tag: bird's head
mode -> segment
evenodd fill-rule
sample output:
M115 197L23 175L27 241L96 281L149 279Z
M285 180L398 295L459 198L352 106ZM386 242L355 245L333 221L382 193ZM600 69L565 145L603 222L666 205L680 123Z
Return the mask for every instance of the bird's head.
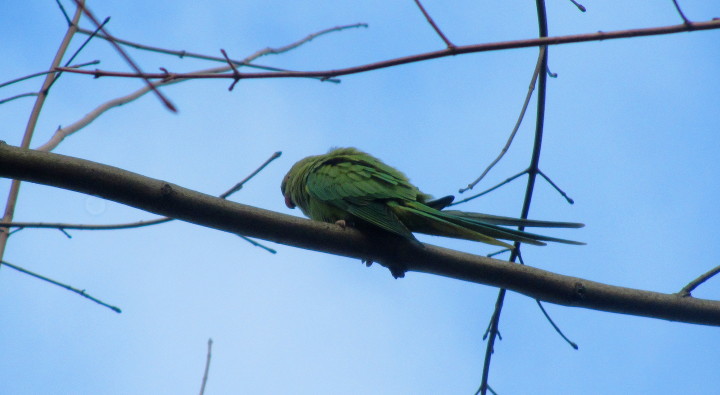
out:
M289 191L287 190L288 186L289 178L290 180L292 169L290 173L289 171L284 178L281 184L281 191L284 197L286 206L291 209L295 209L296 205L291 199Z

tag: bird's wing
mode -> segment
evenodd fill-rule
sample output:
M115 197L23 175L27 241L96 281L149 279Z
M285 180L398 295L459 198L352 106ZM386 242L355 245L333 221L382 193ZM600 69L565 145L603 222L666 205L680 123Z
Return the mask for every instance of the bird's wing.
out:
M365 160L359 155L349 155L331 158L317 165L308 175L306 187L309 194L313 197L343 210L365 221L414 241L415 239L411 232L397 217L385 203L390 200L416 200L419 191L408 182L404 175L387 166L381 167L370 161Z

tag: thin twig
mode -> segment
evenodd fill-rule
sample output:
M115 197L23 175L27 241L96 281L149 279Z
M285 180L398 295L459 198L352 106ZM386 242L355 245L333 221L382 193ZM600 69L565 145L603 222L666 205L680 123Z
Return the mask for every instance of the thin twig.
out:
M581 12L586 12L586 7L579 3L575 0L570 0L570 2L576 6Z
M55 70L50 70L48 71L38 72L14 79L0 84L0 88L3 88L12 84L20 82L25 80L55 72ZM70 66L68 67L75 68L79 68L84 67L90 65L95 65L101 62L98 60L88 62Z
M454 206L463 203L467 202L476 198L480 197L497 189L504 185L509 183L521 176L527 174L528 170L526 169L512 176L490 188L475 195L470 196L466 198L452 203L448 206Z
M545 317L550 323L555 330L573 349L578 350L578 345L574 342L569 339L554 322L549 315L542 304L540 300L536 299L537 304L541 310Z
M681 17L685 25L687 25L689 28L692 24L689 20L685 15L681 9L677 0L673 0L673 3L677 11Z
M68 27L72 25L73 25L73 23L64 7L60 1L61 0L56 0L56 3L59 7L68 25Z
M58 286L75 293L80 295L94 302L110 309L118 313L122 313L121 309L115 306L110 305L102 301L87 294L85 290L81 290L65 284L59 282L38 274L30 271L21 267L11 264L6 261L1 261L0 264L7 266L16 270L23 273Z
M239 72L235 65L230 59L224 49L220 49L220 50L228 64L231 69L232 69L233 73L236 77L233 82L227 90L232 91L237 83L240 79L239 74Z
M272 54L280 54L294 49L313 40L313 39L326 34L343 30L362 27L366 28L369 26L365 23L357 23L357 24L337 26L335 27L329 28L310 34L304 38L295 42L279 48L270 48L270 47L260 50L246 58L240 63L244 64L249 63L260 57Z
M494 346L496 337L499 336L499 319L502 308L504 302L504 298L506 293L506 289L501 288L496 299L495 308L489 326L489 334L486 347L486 350L483 367L483 374L480 386L476 394L480 394L485 395L488 388L489 369L491 356L494 351Z
M86 46L97 34L110 20L110 17L107 17L85 40L68 59L65 63L63 67L68 67L72 62ZM59 72L53 80L51 85L55 83L59 78L63 72Z
M720 266L717 266L689 283L678 292L678 296L679 295L683 297L687 297L691 296L691 292L700 285L712 277L720 273Z
M242 189L243 185L261 171L269 164L273 161L278 158L282 155L282 151L277 151L271 155L268 159L255 170L244 179L231 188L227 191L219 196L220 198L225 199L232 194Z
M448 49L452 49L456 46L451 42L449 40L439 28L433 19L425 9L419 0L415 0L416 5L417 5L425 17L428 22L439 36L443 40L446 45Z
M212 346L213 342L211 338L208 339L207 348L207 353L206 360L203 377L202 380L201 388L199 394L202 395L204 394L207 381L209 373L209 369L211 360Z
M521 111L514 127L505 145L498 156L490 164L476 180L472 182L466 187L459 190L459 193L463 193L474 188L475 185L480 182L505 154L509 149L520 126L524 117L535 86L536 81L541 69L543 56L546 47L541 47L540 51L541 51L529 85L527 93Z
M551 37L460 46L454 48L424 53L341 69L318 71L301 71L240 73L241 79L290 78L328 78L359 73L433 59L463 54L485 52L516 48L523 48L615 39L670 34L691 31L716 29L720 28L720 18L703 22L692 22L689 26L684 24L659 27L615 31ZM68 70L57 68L67 71L99 77L113 77L159 79L167 79L167 73L147 73L141 74L98 70L94 71ZM227 74L177 73L174 78L214 79L229 78L236 78L232 73Z
M84 0L73 0L79 8L81 8L87 17L102 31L104 35L108 37L108 40L111 44L121 56L136 73L142 74L142 70L139 67L123 49L119 44L115 42L112 36L103 26L103 25L84 4ZM171 112L177 112L177 110L173 104L152 84L150 80L146 78L142 78L148 86Z
M4 222L0 223L0 227L17 228L59 229L76 230L117 230L137 228L156 225L168 222L173 220L173 218L165 217L154 220L131 222L133 223L98 225L60 223L27 222Z
M52 71L47 71L35 73L11 80L4 83L0 84L0 88L29 79L51 73L56 73L53 69ZM28 93L20 94L0 100L0 105L23 97L33 97L38 96L38 92L30 92ZM68 66L74 68L85 67L85 66L98 64L101 63L97 60L88 62L76 65ZM59 72L53 80L53 85L57 78L60 74Z
M357 24L343 25L326 29L313 33L306 37L294 43L279 49L270 49L268 48L258 51L241 61L237 60L231 60L235 65L277 72L286 72L290 70L274 67L250 63L254 60L262 56L272 54L278 54L297 47L321 35L353 28L368 27L367 23L355 23ZM113 38L117 43L138 49L177 56L181 58L187 57L220 62L226 62L224 58L215 56L207 55L181 50L172 50L150 46L114 37ZM320 77L308 77L336 83L341 81L337 79L324 79ZM84 34L91 34L92 31L81 28L77 31ZM99 38L109 40L109 38L103 35L98 35Z
M538 170L539 175L543 177L560 195L564 197L569 204L574 204L574 200L570 197L561 189L543 172L539 169Z
M25 93L16 95L0 100L0 104L2 104L15 100L25 97L37 97L39 94L36 92L27 92L29 93Z

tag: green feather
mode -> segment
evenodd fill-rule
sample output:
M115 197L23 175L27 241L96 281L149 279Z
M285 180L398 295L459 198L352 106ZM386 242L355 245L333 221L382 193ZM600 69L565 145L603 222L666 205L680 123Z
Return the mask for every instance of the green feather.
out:
M281 185L281 189L288 207L298 207L311 219L332 223L340 221L352 224L365 223L396 234L412 241L416 241L413 232L472 240L508 248L513 246L498 239L541 245L546 241L574 244L585 244L578 242L540 235L503 227L507 226L576 228L584 226L578 223L529 220L452 210L440 211L452 202L453 196L448 196L435 200L429 195L423 193L401 172L385 164L378 159L354 148L341 148L332 150L327 154L308 157L297 162L286 175Z

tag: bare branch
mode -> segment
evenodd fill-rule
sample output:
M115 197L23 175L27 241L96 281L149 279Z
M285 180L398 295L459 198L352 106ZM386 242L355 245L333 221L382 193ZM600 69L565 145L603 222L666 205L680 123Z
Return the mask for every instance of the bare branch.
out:
M416 4L423 14L428 22L439 36L445 43L448 49L452 49L456 46L449 41L449 40L439 28L427 11L425 9L419 0L415 0Z
M310 34L304 38L295 42L280 48L268 48L258 51L241 61L235 60L231 60L235 65L254 68L263 69L271 71L287 71L289 70L268 66L253 64L251 62L260 57L266 55L283 53L296 48L322 35L354 28L368 27L367 23L354 23L356 24L343 25L325 29ZM171 50L142 44L133 42L115 37L113 37L114 41L120 44L143 50L177 56L181 58L187 57L220 62L227 61L222 57L207 55L181 50ZM78 32L85 34L92 34L91 30L79 28ZM96 36L106 40L111 39L101 34ZM335 82L339 82L339 80L333 79L329 79L326 81ZM311 77L315 79L321 77Z
M581 12L586 12L586 7L581 4L575 0L569 0L572 4L576 6Z
M0 89L5 87L25 80L55 72L53 69L48 71L38 72L14 79L1 84L0 85ZM84 67L90 65L95 65L100 63L97 59L93 61L87 62L80 64L68 66L74 68L79 68Z
M466 187L459 190L458 193L463 193L474 188L474 186L482 180L485 176L499 161L509 149L521 124L533 93L538 75L542 67L544 55L547 47L541 47L537 62L531 80L521 111L514 127L505 145L498 156L490 164L477 179L472 182Z
M463 54L494 51L507 49L554 45L625 38L670 34L691 31L716 29L720 28L720 18L703 22L692 22L688 25L683 24L660 27L636 29L552 37L544 37L532 39L460 46L453 48L392 59L364 65L340 69L320 71L301 71L240 73L241 79L288 78L328 78L359 73L433 59ZM94 71L74 70L68 70L63 68L56 69L75 73L91 75L95 77L113 77L159 79L168 78L166 73L129 73L98 70ZM215 79L219 78L232 79L237 77L233 74L176 73L173 78Z
M240 79L238 75L239 75L239 72L235 65L230 59L224 49L220 50L227 62L229 66L233 72L233 74L235 77L233 82L227 90L232 91L237 83Z
M716 275L720 273L720 266L717 266L689 283L678 292L678 296L679 295L683 297L687 297L691 296L691 292L700 285L709 279Z
M673 3L678 13L682 19L684 23L684 24L689 26L692 24L689 20L685 15L679 5L677 0L673 0Z
M387 265L404 265L410 271L427 273L509 289L550 303L699 324L720 326L720 302L607 285L579 278L561 275L535 268L428 245L421 247L408 242L387 243L388 234L381 233L364 233L356 229L299 218L228 201L116 168L80 159L0 144L0 176L53 186L93 195L158 214L172 217L188 222L236 234L241 234L301 248L372 261Z
M138 228L156 225L168 222L173 220L173 218L164 217L159 219L138 221L130 223L97 225L83 224L59 223L29 222L0 222L0 227L15 228L26 228L49 229L83 230L117 230Z
M526 169L512 176L490 188L485 190L484 191L461 200L452 203L450 206L453 206L467 202L476 198L480 197L497 189L513 181L519 177L528 173L528 170Z
M23 273L58 286L82 296L94 302L110 309L118 313L122 313L121 309L115 306L110 305L102 301L87 294L85 290L81 290L46 277L30 271L21 267L11 264L6 261L0 261L0 266L4 265Z
M569 204L574 204L574 200L570 197L549 178L545 173L538 169L538 174L544 178L562 197L564 197Z
M0 104L2 104L19 99L25 97L36 97L40 94L36 92L27 92L29 93L25 93L16 95L0 100Z
M286 71L282 69L251 65L249 63L258 57L271 53L282 53L298 47L321 35L356 27L367 27L367 24L352 24L325 29L309 35L305 38L278 49L267 49L259 51L242 61L237 61L228 59L188 53L184 51L173 51L152 47L148 47L127 41L113 38L116 42L126 45L158 52L171 53L180 56L192 56L198 58L221 61L236 65L255 67L262 67L275 70ZM66 127L58 129L48 142L36 149L43 151L51 151L56 147L68 136L82 129L108 110L126 104L139 98L152 90L151 86L146 86L128 95L114 99L102 104L78 121ZM187 80L187 78L180 77L176 74L172 74L165 70L161 81L153 83L154 88ZM208 69L189 74L211 74L220 73L233 69L229 66ZM335 82L339 82L339 80L319 77L309 77ZM106 40L110 40L109 36L96 35ZM80 29L88 35L93 32ZM237 71L232 74L236 75Z
M245 178L230 189L221 195L220 196L221 199L225 199L231 195L238 191L242 188L244 184L255 176L274 160L278 158L282 155L282 151L277 151L270 156L267 160Z
M576 350L579 348L577 344L569 339L555 323L551 318L545 309L540 300L536 300L538 306L541 310L546 319L547 319L555 330L572 348Z
M206 360L203 377L202 380L201 388L199 394L202 395L204 394L207 381L209 373L209 369L211 360L212 346L213 342L211 338L209 340L208 338L207 349L207 353Z
M338 26L321 30L310 34L304 38L288 45L278 48L267 48L256 52L243 60L241 63L246 64L251 62L260 57L272 54L280 54L294 49L302 45L311 41L315 38L330 33L344 30L352 28L357 28L362 27L367 28L369 24L363 23L357 23L355 24Z
M49 88L56 77L56 73L54 72L46 75L44 82L39 92L28 120L21 144L21 148L28 148L35 130L41 110L46 100ZM69 26L63 38L49 69L54 70L61 62L68 48L72 38L76 31L77 24L82 14L81 5L76 10L72 22ZM11 222L13 218L19 192L20 184L19 180L12 180L5 208L1 222ZM0 228L0 261L4 255L5 248L7 244L9 233L7 228ZM83 4L85 0L77 0Z
M84 4L84 0L73 0L76 4L84 13L108 39L108 40L121 56L136 73L143 74L140 68L132 59L112 37L103 25ZM175 107L147 78L143 78L148 86L158 97L169 110L173 112L178 112Z

